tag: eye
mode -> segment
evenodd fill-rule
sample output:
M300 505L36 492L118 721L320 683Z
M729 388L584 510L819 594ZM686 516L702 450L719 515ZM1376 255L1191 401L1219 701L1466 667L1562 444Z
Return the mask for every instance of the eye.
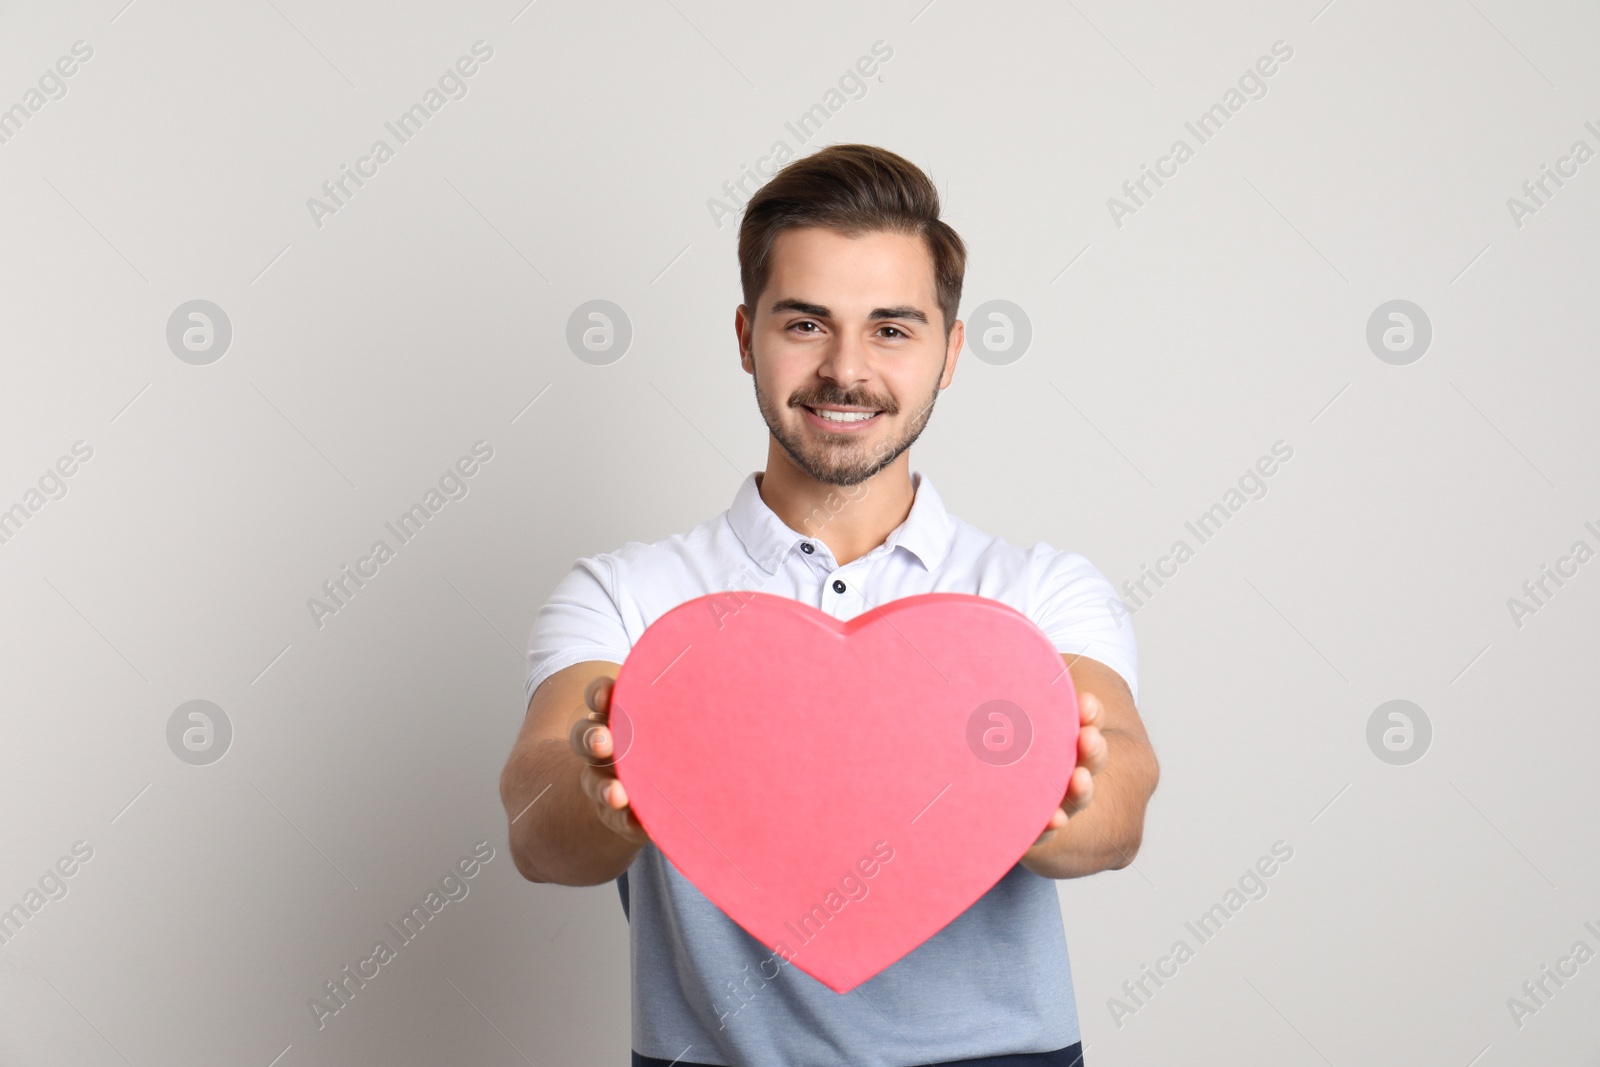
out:
M895 337L906 337L907 335L897 327L888 325L886 325L880 329L892 331Z
M817 324L810 320L801 320L789 326L789 329L794 330L801 326L811 326L816 328ZM801 331L804 332L814 332L812 331Z

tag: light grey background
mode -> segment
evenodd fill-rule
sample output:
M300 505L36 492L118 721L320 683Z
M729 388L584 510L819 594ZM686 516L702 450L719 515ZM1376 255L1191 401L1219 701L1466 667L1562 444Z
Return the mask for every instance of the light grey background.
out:
M78 840L94 854L0 952L0 1060L7 1064L623 1063L630 1043L626 927L614 888L525 883L507 855L495 780L523 715L521 648L536 609L574 557L686 529L727 507L745 472L760 468L767 440L730 333L737 302L736 217L718 227L706 203L779 140L805 152L830 142L881 143L929 170L971 252L962 309L1006 299L1026 310L1033 340L1023 359L985 364L969 351L913 456L957 515L1021 544L1046 541L1083 552L1118 585L1158 558L1279 439L1294 449L1264 496L1246 505L1138 611L1143 711L1164 769L1135 868L1060 883L1089 1064L1592 1064L1600 1037L1600 962L1587 963L1519 1026L1506 1002L1579 941L1600 950L1594 685L1600 562L1590 561L1519 627L1506 601L1580 539L1600 549L1596 434L1599 159L1586 164L1520 226L1506 203L1581 138L1600 149L1600 11L1576 2L977 4L960 0L757 7L703 0L325 6L303 0L8 5L0 13L0 107L10 107L78 40L94 55L0 147L0 509L81 440L94 450L0 551L0 908L17 903ZM497 854L452 904L319 1032L307 1004L479 840ZM478 440L495 449L457 499L319 629L306 604ZM495 50L452 101L319 228L305 204L480 39ZM1295 850L1269 884L1152 996L1119 1021L1110 1004L1280 839ZM223 708L233 729L227 755L207 766L177 759L166 741L173 710L193 699ZM593 366L566 345L568 317L596 298L629 316L633 342L622 360ZM202 298L229 317L233 341L221 360L193 366L168 349L167 319ZM1408 299L1426 310L1434 338L1404 367L1366 345L1367 318L1381 303ZM1373 711L1395 698L1427 713L1433 741L1404 766L1380 761L1366 742ZM1184 130L1278 40L1294 49L1254 98L1206 145ZM894 51L807 146L785 129L881 40ZM1106 202L1182 136L1196 155L1119 227Z

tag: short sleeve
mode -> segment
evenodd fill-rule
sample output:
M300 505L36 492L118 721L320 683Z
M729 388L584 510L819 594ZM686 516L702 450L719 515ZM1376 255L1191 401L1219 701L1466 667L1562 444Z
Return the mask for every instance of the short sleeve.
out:
M1031 605L1030 618L1039 626L1059 652L1084 655L1108 665L1125 680L1136 704L1138 699L1137 651L1130 613L1107 578L1080 553L1057 550L1041 541L1030 552Z
M603 557L585 557L576 561L538 611L529 636L526 653L525 699L531 699L534 690L552 674L582 661L601 660L622 663L632 646L613 593L612 570Z

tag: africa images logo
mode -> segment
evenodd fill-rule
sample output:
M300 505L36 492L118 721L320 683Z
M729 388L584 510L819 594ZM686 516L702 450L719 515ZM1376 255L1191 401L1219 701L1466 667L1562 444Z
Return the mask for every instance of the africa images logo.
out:
M321 184L323 197L307 197L306 204L311 219L317 229L323 228L325 217L336 215L365 183L378 175L382 166L394 158L398 148L412 140L449 101L463 99L470 91L469 81L494 55L494 48L480 38L471 45L471 56L462 55L437 78L437 87L429 86L418 101L405 109L393 120L383 124L394 140L394 146L382 137L374 140L367 153L357 158L354 168L341 163L341 174Z
M866 79L875 76L881 64L886 64L894 55L894 48L881 39L872 44L869 55L863 55L837 79L837 87L828 88L820 100L804 111L792 122L786 121L783 126L795 140L795 148L782 136L775 140L766 154L758 157L753 168L741 163L739 176L721 184L726 199L711 197L705 202L712 219L719 231L727 219L735 217L766 179L776 174L778 168L795 158L798 146L804 146L820 133L823 126L850 101L863 99L868 95L869 85Z
M324 581L321 587L326 599L313 596L305 601L315 629L322 630L327 616L335 615L348 606L355 594L380 573L381 567L395 558L399 547L408 544L420 534L428 522L444 508L447 502L463 500L470 491L470 481L494 455L494 449L487 441L479 440L473 444L470 456L464 455L437 480L438 488L430 487L419 502L400 514L394 523L385 521L384 527L395 539L396 547L381 538L374 541L369 552L356 560L353 572L350 564L343 565L335 577Z
M437 890L430 886L420 903L414 903L397 921L386 921L383 926L395 939L393 948L387 939L376 940L369 956L357 960L354 969L347 964L331 979L324 983L323 995L308 997L307 1005L319 1030L325 1028L327 1020L347 1008L358 992L375 979L398 957L399 949L415 940L432 920L439 916L449 903L463 901L471 891L469 884L496 855L495 849L486 841L481 840L475 844L471 854L460 859L439 878Z

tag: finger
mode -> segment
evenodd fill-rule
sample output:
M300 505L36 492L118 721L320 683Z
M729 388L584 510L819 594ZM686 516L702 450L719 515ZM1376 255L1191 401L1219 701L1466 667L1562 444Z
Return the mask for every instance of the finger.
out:
M580 776L580 785L586 797L601 808L609 807L606 791L614 778L610 777L601 768L585 767Z
M569 732L569 746L587 763L592 765L610 760L612 741L609 729L602 723L597 723L594 719L586 717L575 720Z
M602 816L609 828L627 840L638 843L649 840L648 835L630 806L619 809L604 808Z
M585 733L586 747L588 752L597 759L607 759L612 755L613 739L608 726L596 723L591 723Z
M1061 809L1069 816L1078 813L1088 806L1092 799L1094 786L1092 774L1085 768L1080 766L1074 769Z
M1080 715L1080 725L1086 726L1099 724L1102 708L1101 700L1094 694L1083 690L1079 695Z
M1107 749L1105 738L1097 726L1085 726L1080 732L1078 743L1079 755L1078 766L1087 766L1092 773L1097 773L1102 769Z
M610 696L615 680L605 675L591 680L585 690L584 700L587 707L603 716L608 715Z

